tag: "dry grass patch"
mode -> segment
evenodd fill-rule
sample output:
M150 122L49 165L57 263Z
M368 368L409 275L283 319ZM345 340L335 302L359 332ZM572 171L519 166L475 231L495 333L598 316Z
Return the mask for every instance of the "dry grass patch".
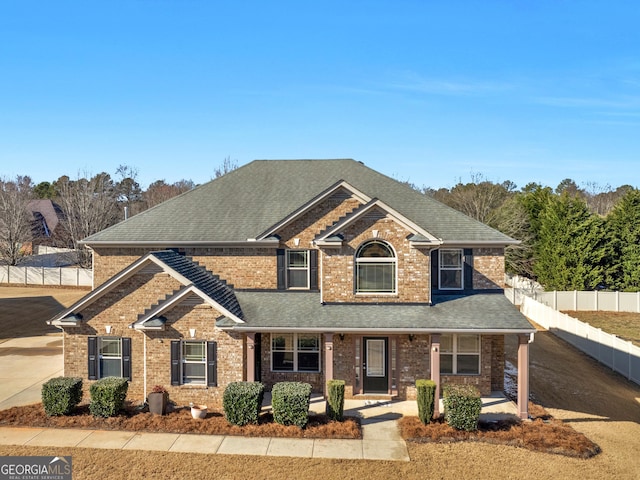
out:
M210 412L205 419L197 420L191 418L190 408L178 408L165 415L155 415L130 405L119 415L107 418L95 417L90 414L88 405L84 404L78 406L72 415L51 417L47 416L41 403L26 406L14 407L0 412L0 425L9 426L23 426L53 428L72 428L106 430L138 431L169 433L184 433L257 437L321 438L340 439L361 439L360 423L354 418L347 418L342 422L331 421L324 415L310 415L308 425L303 429L293 426L284 426L273 422L272 414L266 413L261 416L258 425L248 425L241 427L229 424L222 413Z
M624 312L584 311L562 311L566 314L581 321L590 325L595 328L599 328L606 332L617 336L625 340L630 341L640 347L640 313Z
M550 415L539 406L532 405L531 410L532 421L522 422L514 419L487 423L480 422L478 430L474 432L461 431L451 427L441 418L427 425L422 424L417 417L403 417L399 422L402 436L405 440L417 443L433 443L480 442L524 448L539 452L556 454L585 459L590 458L601 452L600 447L568 425Z

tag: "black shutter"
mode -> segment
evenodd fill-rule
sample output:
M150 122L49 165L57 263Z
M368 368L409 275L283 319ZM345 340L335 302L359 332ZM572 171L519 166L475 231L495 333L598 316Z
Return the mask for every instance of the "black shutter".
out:
M120 340L122 340L122 376L130 381L132 380L131 373L131 338L124 337Z
M277 249L277 290L286 290L286 272L285 249Z
M473 290L473 250L469 248L463 250L464 260L464 290Z
M181 342L178 340L174 341L171 341L171 385L180 385L180 356Z
M432 291L437 291L439 288L439 250L435 250L431 252L431 283Z
M207 386L217 387L217 346L216 342L209 341L207 344Z
M310 290L318 290L318 250L313 249L309 251L309 268L310 282L309 286Z
M97 348L98 337L93 336L88 338L88 380L98 380L98 346Z

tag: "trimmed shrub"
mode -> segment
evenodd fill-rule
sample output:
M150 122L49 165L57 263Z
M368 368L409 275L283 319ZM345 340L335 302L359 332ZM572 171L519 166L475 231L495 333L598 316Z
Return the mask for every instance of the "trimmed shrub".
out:
M451 384L443 387L443 401L445 413L445 419L448 424L454 428L461 430L472 431L477 430L479 417L482 404L479 391L474 386L468 385L457 385Z
M283 425L295 425L303 429L307 425L310 399L311 392L312 388L310 384L298 382L281 382L275 384L272 389L272 404L274 421Z
M223 396L223 407L226 419L230 424L241 426L248 424L257 424L258 421L264 395L264 385L259 382L231 382L225 389Z
M424 424L430 423L434 415L436 384L434 381L426 379L416 379L418 414L420 421Z
M97 381L90 386L90 394L91 398L89 408L91 414L95 416L106 417L114 416L123 408L128 389L128 382L126 378L116 377L106 377Z
M43 405L46 415L50 416L69 415L80 402L82 398L82 391L83 383L81 378L63 377L57 377L51 379L42 385L41 395Z
M327 383L327 389L326 414L331 420L338 421L342 421L343 417L345 393L345 380L329 380Z

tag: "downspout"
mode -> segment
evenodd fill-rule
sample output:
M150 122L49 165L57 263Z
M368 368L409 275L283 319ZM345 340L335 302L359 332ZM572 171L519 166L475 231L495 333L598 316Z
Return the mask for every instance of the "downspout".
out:
M146 332L142 331L143 337L143 355L144 359L143 366L143 394L146 402L147 396L147 337Z

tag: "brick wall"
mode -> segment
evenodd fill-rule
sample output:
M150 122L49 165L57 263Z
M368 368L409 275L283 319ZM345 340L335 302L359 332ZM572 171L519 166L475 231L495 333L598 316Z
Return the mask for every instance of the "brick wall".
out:
M493 289L505 287L504 280L505 267L504 258L504 248L477 248L473 250L473 261L474 265L473 284L473 289Z
M214 408L221 406L222 391L229 382L243 380L243 335L224 332L215 327L215 319L221 314L208 305L191 300L175 307L164 314L168 319L165 331L137 331L128 327L148 308L155 304L181 285L167 274L144 275L139 274L127 280L82 311L83 321L80 327L66 329L64 333L64 376L77 376L83 379L87 400L89 385L94 382L88 380L88 336L131 337L131 363L132 375L127 398L136 402L144 402L145 348L147 352L146 372L147 378L146 385L148 390L159 384L164 385L170 393L170 399L181 406L190 402L206 404ZM200 385L171 386L170 369L170 340L189 339L189 328L196 328L195 339L218 342L218 387L208 387ZM105 325L111 325L111 332L107 335Z
M391 219L368 216L355 222L343 231L344 245L340 248L324 248L322 254L322 281L323 302L419 302L426 303L430 301L429 255L422 250L411 247L407 238L411 233ZM354 256L360 244L375 238L388 242L395 250L397 257L397 294L390 295L362 294L355 294ZM378 236L374 237L373 230L378 230Z

